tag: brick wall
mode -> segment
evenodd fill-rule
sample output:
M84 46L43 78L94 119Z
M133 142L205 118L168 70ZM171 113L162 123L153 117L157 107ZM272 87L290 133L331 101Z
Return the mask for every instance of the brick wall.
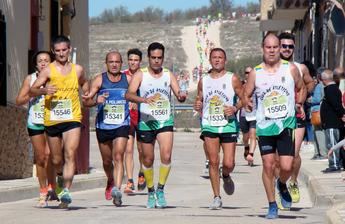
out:
M33 153L31 149L30 143L26 128L26 110L12 105L5 106L7 107L0 106L0 179L14 179L32 177L33 157Z

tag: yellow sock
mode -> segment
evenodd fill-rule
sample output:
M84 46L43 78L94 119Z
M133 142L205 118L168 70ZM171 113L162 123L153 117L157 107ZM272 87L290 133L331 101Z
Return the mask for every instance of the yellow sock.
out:
M159 184L161 185L165 185L166 182L171 168L171 165L169 164L162 164L160 165L159 180Z
M148 188L153 188L154 186L153 180L154 174L153 169L152 167L146 168L148 167L143 166L142 172L143 171L146 183Z

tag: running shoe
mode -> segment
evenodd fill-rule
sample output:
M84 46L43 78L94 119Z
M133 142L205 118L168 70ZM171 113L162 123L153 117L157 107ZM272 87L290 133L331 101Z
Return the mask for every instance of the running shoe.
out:
M218 196L214 198L213 201L209 207L210 210L218 210L222 209L222 201L220 197Z
M268 212L266 216L264 217L267 219L274 219L278 218L278 208L276 202L275 204L269 205Z
M281 204L284 209L290 209L292 204L292 199L288 190L286 186L285 185L285 189L280 189L279 184L279 179L277 179L277 181L276 186L279 197L278 199L280 199Z
M129 194L133 194L135 192L134 183L130 181L127 181L127 184L124 190L124 193Z
M292 199L293 204L294 203L298 203L300 199L300 195L299 188L297 183L293 183L291 181L288 188Z
M146 187L146 182L143 174L139 173L138 180L138 182L137 187L138 191L143 191Z
M47 192L41 192L39 196L38 202L36 206L36 207L41 208L47 207L48 206L47 199Z
M248 153L247 157L246 158L247 162L248 160L248 165L251 166L255 165L254 164L254 154L252 153Z
M122 194L118 188L117 187L113 187L111 193L111 195L113 199L113 203L116 207L120 207L122 204Z
M111 193L113 186L114 188L114 184L113 180L109 181L108 179L107 184L105 191L105 199L108 200L112 200L112 196Z
M59 207L62 208L67 208L68 206L72 201L71 195L68 189L66 188L64 188L62 192L58 195L61 203L60 203Z
M226 177L223 177L223 188L226 194L231 195L234 193L235 187L234 183L230 175Z
M57 185L55 191L58 196L63 190L64 188L64 183L63 176L59 176L58 174L57 179Z
M156 204L156 201L155 192L150 192L148 193L148 197L147 206L145 207L150 208L155 208Z
M163 208L167 207L167 203L165 198L164 191L159 189L156 192L156 207L159 208Z
M223 172L222 171L223 169L221 165L219 168L219 177L222 178L222 174Z
M249 146L245 146L244 148L244 152L243 156L244 154L244 158L246 161L247 156L249 153Z
M205 167L203 171L203 176L208 177L209 175L209 160L206 160L205 163Z
M59 201L59 199L55 191L53 190L55 189L50 188L47 193L47 200L50 201Z

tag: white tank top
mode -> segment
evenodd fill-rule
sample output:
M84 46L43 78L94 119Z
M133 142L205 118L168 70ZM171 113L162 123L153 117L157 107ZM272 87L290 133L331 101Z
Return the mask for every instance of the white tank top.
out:
M45 99L44 95L36 97L30 99L29 104L28 116L27 123L27 127L33 129L37 130L41 130L45 127L43 126L44 120L44 107ZM31 73L30 88L36 80L37 78L37 73Z
M237 120L235 115L228 117L224 116L224 105L230 106L234 106L236 103L236 96L232 85L232 81L233 73L228 72L221 77L214 80L210 75L203 76L203 105L202 130L217 133L237 132Z
M153 96L157 99L154 105L150 105L145 103L141 103L139 109L140 113L139 128L141 130L155 130L161 128L165 126L173 126L173 117L172 119L170 100L171 100L170 73L168 69L163 69L163 73L161 77L157 78L153 77L149 72L147 68L142 68L143 76L141 84L139 88L139 96L146 98Z
M257 99L257 111L256 115L257 123L257 136L265 136L278 135L286 128L294 129L296 125L295 112L295 85L294 80L290 71L290 62L281 59L281 64L276 73L269 73L263 69L262 64L255 67L256 78L255 79L255 95Z

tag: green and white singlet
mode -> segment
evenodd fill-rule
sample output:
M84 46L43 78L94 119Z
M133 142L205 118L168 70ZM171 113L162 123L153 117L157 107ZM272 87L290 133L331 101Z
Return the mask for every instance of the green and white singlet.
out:
M42 95L40 96L34 97L30 99L29 104L28 114L27 123L27 127L34 130L44 130L44 109L45 97L46 96ZM31 87L37 78L37 74L36 72L31 74L30 87Z
M203 77L203 105L202 127L202 131L205 131L215 133L233 133L238 132L238 123L235 115L230 117L224 116L224 105L230 106L234 106L236 104L237 96L236 96L232 85L232 81L233 73L228 72L221 77L216 79L212 78L209 74Z
M161 129L161 128L174 125L173 116L171 110L171 106L170 99L171 101L170 72L167 68L163 68L163 73L161 77L157 78L154 77L149 73L148 68L141 69L143 73L143 78L139 90L139 96L146 98L154 96L156 100L154 105L151 105L144 103L139 104L139 121L138 126L139 130L144 131L148 131Z
M290 62L281 59L281 65L276 73L267 73L261 64L255 67L256 78L255 79L255 95L257 99L257 110L256 117L257 121L256 130L257 136L271 136L278 135L286 128L294 129L296 127L295 108L295 83L290 70Z

